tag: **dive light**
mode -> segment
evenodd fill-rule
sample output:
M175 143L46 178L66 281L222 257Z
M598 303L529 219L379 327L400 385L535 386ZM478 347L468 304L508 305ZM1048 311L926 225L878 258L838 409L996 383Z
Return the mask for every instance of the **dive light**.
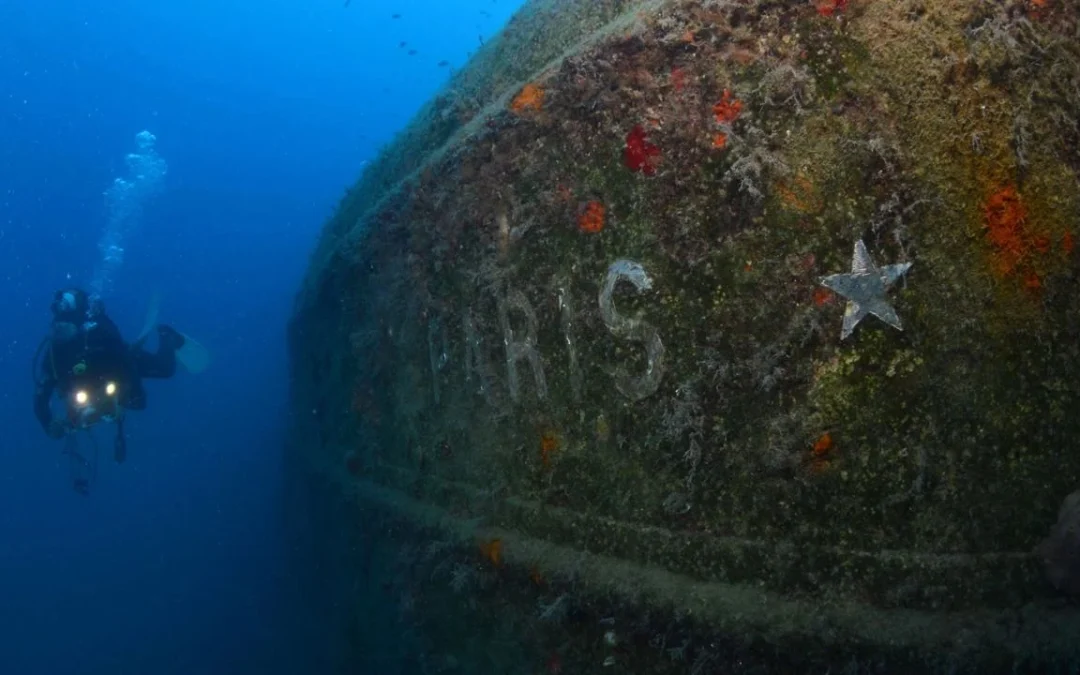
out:
M90 393L85 389L80 389L75 392L73 397L76 404L81 407L88 405L91 401ZM115 382L109 381L103 387L104 394L109 397L115 397L117 390L117 386Z

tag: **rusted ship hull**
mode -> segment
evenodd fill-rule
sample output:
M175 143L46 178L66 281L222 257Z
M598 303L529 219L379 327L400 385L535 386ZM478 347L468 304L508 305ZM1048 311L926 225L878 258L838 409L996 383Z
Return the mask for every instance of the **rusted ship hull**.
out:
M405 653L418 672L749 672L757 668L992 669L1079 662L1080 616L1066 599L1080 586L1075 508L1060 506L1080 478L1080 285L1073 239L1080 220L1080 64L1076 2L821 0L813 2L565 2L532 2L369 168L328 225L300 295L291 331L294 421L289 450L325 516L351 533L342 545L355 665Z

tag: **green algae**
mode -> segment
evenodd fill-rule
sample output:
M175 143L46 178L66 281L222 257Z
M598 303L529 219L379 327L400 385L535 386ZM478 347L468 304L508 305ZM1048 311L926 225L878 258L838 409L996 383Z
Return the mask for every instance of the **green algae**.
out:
M836 20L781 2L705 8L694 3L664 3L541 72L520 75L551 91L541 112L487 111L493 122L482 129L436 125L409 148L441 149L404 158L391 148L380 166L407 161L412 178L389 169L383 184L365 183L328 232L361 218L368 224L354 258L315 267L294 330L298 407L318 411L294 432L322 437L319 463L358 450L367 460L363 479L522 537L668 571L699 583L752 584L782 596L852 603L871 611L991 611L1047 600L1032 551L1080 469L1077 428L1077 268L1067 241L1077 216L1076 163L1058 131L1077 108L1067 89L1047 81L1080 77L1065 32L970 3L867 2ZM852 246L863 238L879 265L913 260L915 266L887 297L904 322L902 333L868 317L848 340L838 339L844 301L816 291L821 275L850 271ZM617 312L655 326L664 346L663 377L652 395L631 401L614 390L613 372L646 372L645 345L611 334L598 311L608 266L622 257L641 263L654 285L640 292L621 282L611 297ZM1005 274L988 231L988 200L1012 184L1024 204L1023 275ZM537 318L536 345L548 388L544 396L526 360L518 361L522 395L511 400L506 347L528 332L528 312L509 310L509 339L497 308L518 292ZM638 125L661 151L655 176L633 171L623 160L628 134ZM721 127L711 108L729 88L744 104L738 117ZM602 231L582 232L577 220L590 200L605 205ZM1012 92L1021 80L1052 99L1054 113ZM353 358L326 360L358 332L370 336ZM367 381L378 382L378 403L343 405ZM475 327L482 368L465 342L465 318ZM472 367L487 371L485 392L466 377ZM561 439L557 449L543 456L540 442L549 432ZM748 622L735 630L768 633L771 627ZM673 66L682 69L686 85L671 85ZM568 331L563 302L573 307Z

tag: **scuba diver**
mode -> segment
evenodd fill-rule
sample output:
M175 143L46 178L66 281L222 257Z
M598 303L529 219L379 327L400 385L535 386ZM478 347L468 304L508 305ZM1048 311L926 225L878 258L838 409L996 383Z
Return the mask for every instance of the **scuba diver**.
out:
M75 432L89 429L100 421L115 421L118 427L113 451L116 462L123 462L126 456L123 422L126 410L143 410L146 406L146 395L142 378L170 378L175 374L178 358L190 370L196 370L187 362L198 361L205 367L205 352L200 345L169 326L156 325L159 343L156 353L149 352L142 347L151 331L156 312L151 313L151 320L138 338L131 344L125 343L115 323L106 315L101 301L76 288L58 290L51 305L53 317L50 334L40 344L34 359L35 392L34 397L34 413L47 435L52 439L72 438ZM66 416L58 419L53 416L52 401L54 392L65 406ZM87 484L76 479L76 490L84 492ZM185 363L184 347L190 348Z

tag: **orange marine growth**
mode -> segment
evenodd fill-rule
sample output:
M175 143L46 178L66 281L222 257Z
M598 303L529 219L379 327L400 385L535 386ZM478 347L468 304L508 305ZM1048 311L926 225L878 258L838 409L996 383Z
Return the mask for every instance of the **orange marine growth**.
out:
M833 441L829 432L825 432L815 443L813 447L813 456L820 457L827 455L833 446Z
M543 575L535 565L530 568L529 578L535 585L539 586L543 586L545 582L545 579Z
M551 467L551 457L555 452L559 450L561 443L556 433L550 430L543 433L540 443L540 456L544 467Z
M544 92L542 88L535 84L530 83L524 86L511 103L511 110L517 113L521 113L527 110L541 110L544 98Z
M1025 230L1027 211L1014 186L1006 186L989 197L983 207L985 235L995 252L995 272L1002 277L1014 275L1034 247Z
M817 194L817 190L813 183L805 176L800 173L790 182L781 182L775 187L781 204L787 209L804 214L818 212L824 208L824 203L821 197Z
M814 444L811 453L809 470L815 475L823 473L829 468L832 452L834 445L830 432L824 432Z
M501 539L496 538L486 542L481 542L479 546L482 556L491 561L491 563L497 567L501 565L502 557L502 544Z
M600 201L588 201L581 210L578 216L578 226L581 231L587 233L598 233L603 229L605 221L605 207Z
M743 104L741 100L733 98L730 90L724 89L721 100L713 106L713 111L717 122L721 124L730 124L738 118L743 108Z

